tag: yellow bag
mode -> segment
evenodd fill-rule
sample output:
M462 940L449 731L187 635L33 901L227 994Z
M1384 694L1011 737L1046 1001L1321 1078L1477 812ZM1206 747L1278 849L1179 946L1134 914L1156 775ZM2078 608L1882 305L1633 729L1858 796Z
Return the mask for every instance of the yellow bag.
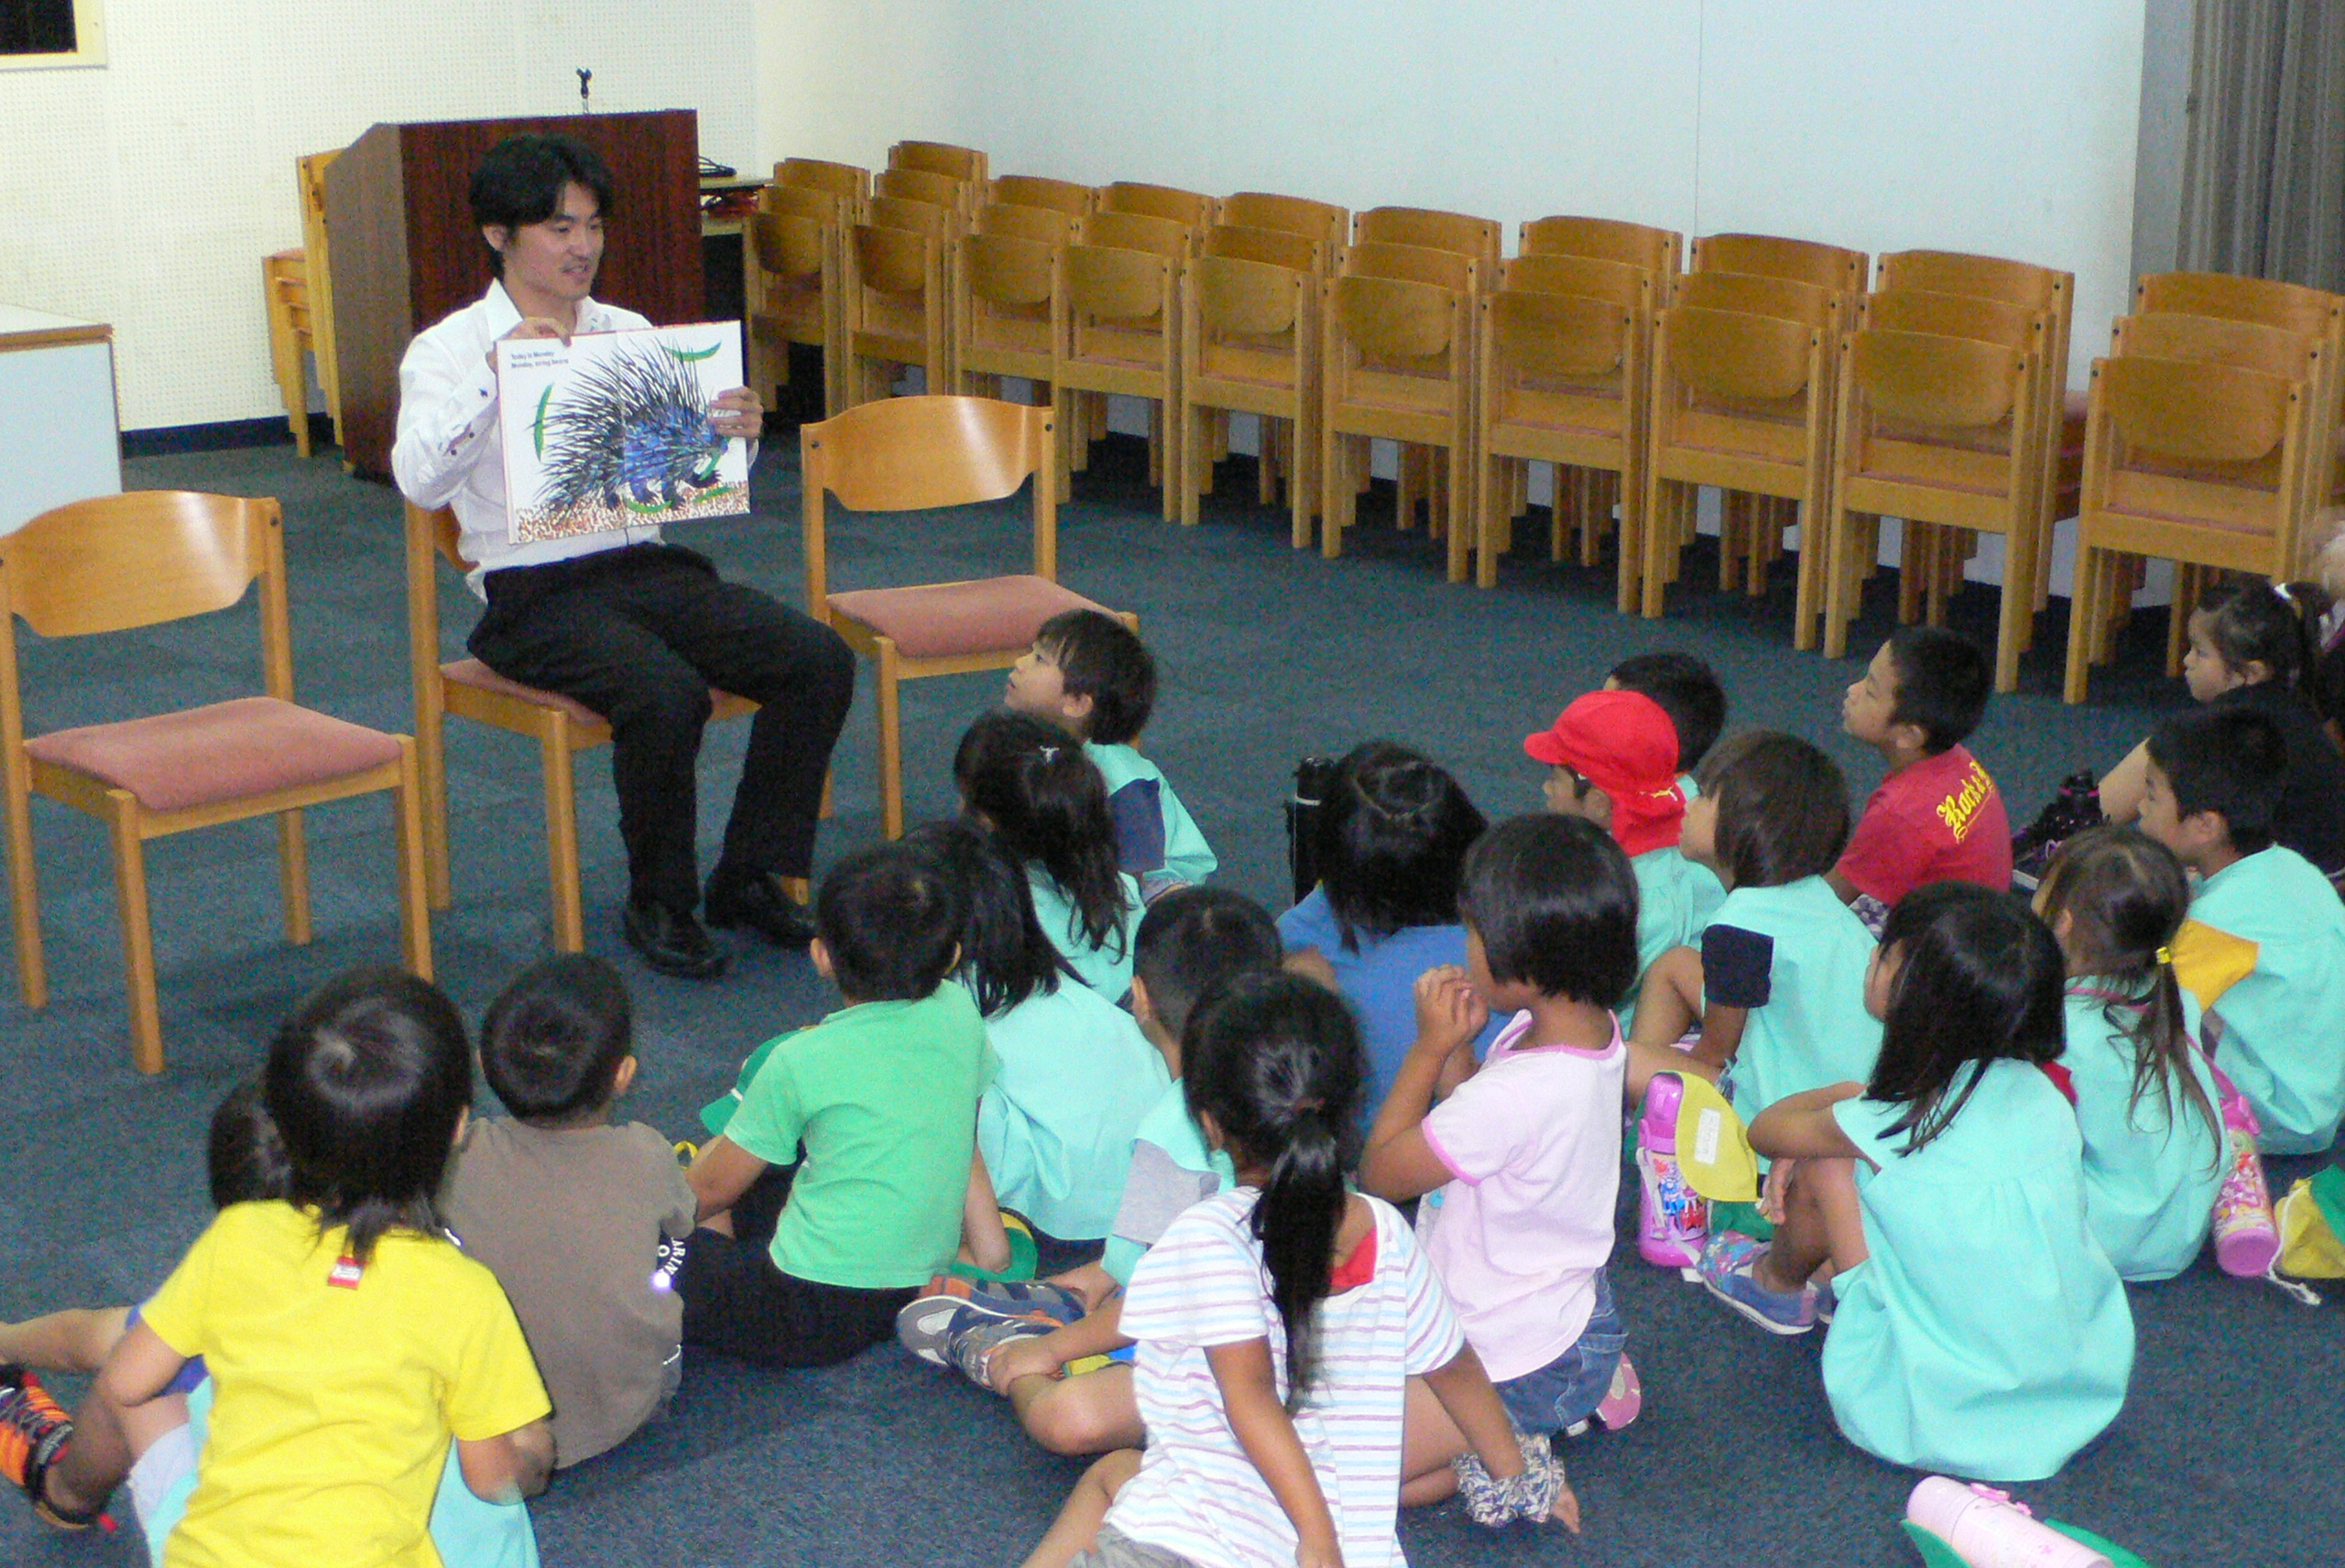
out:
M2274 1207L2282 1241L2282 1251L2275 1269L2298 1278L2345 1279L2345 1243L2335 1227L2336 1209L2345 1205L2345 1170L2333 1168L2315 1177L2297 1181ZM2329 1190L2317 1191L2316 1182Z

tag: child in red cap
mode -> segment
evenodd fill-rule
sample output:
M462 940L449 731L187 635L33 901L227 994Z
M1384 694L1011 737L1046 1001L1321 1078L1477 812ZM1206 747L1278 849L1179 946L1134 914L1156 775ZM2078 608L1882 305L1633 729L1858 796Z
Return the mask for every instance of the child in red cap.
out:
M1674 947L1695 942L1726 894L1712 871L1685 857L1677 845L1686 801L1677 780L1679 741L1672 720L1657 702L1640 692L1621 690L1592 691L1572 702L1549 729L1526 737L1526 755L1551 769L1543 789L1549 811L1585 818L1606 829L1628 855L1639 887L1638 981L1655 958ZM1632 1027L1638 988L1632 987L1617 1007L1624 1034Z

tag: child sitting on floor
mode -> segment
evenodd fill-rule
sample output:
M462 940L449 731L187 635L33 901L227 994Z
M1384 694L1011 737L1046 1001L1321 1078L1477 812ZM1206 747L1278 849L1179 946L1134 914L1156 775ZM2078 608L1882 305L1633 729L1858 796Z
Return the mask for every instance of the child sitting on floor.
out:
M2060 1063L2070 1073L2083 1139L2089 1222L2122 1279L2151 1281L2176 1275L2196 1258L2209 1234L2214 1206L2225 1176L2225 1134L2216 1107L2217 1085L2198 1044L2201 1009L2175 976L2171 950L2190 903L2186 871L2171 852L2133 829L2103 825L2075 835L2062 845L2035 895L2034 909L2051 927L2067 961L2066 1046Z
M1575 699L1549 730L1526 737L1524 750L1550 768L1543 793L1549 811L1586 818L1609 832L1628 855L1637 882L1636 981L1614 1005L1623 1032L1633 1029L1637 982L1661 954L1696 940L1726 894L1715 872L1687 858L1678 846L1686 803L1673 776L1680 748L1668 714L1658 703L1632 691L1602 691Z
M150 1561L158 1563L197 1483L197 1462L209 1435L213 1392L201 1356L191 1359L163 1394L126 1414L125 1427L134 1461L125 1480ZM35 1455L43 1444L60 1444L67 1428L33 1371L95 1374L138 1315L138 1308L68 1309L0 1328L0 1428L12 1428L26 1439L24 1453ZM264 1102L261 1076L256 1073L234 1086L213 1113L207 1143L210 1196L217 1211L240 1203L284 1200L291 1180L290 1166ZM433 1504L430 1530L432 1544L448 1568L536 1568L539 1559L527 1508L521 1502L492 1503L477 1498L463 1480L457 1451L451 1444Z
M1418 1236L1519 1433L1548 1437L1595 1422L1614 1431L1635 1418L1642 1398L1604 1266L1611 1252L1620 1176L1619 1120L1626 1054L1609 1003L1630 987L1635 964L1638 887L1629 862L1612 838L1586 819L1533 815L1494 827L1467 855L1460 902L1468 937L1465 968L1430 970L1417 982L1418 1035L1373 1126L1359 1175L1361 1189L1395 1203L1421 1196ZM1511 1018L1478 1068L1468 1048L1492 1015Z
M1170 1083L1142 1116L1128 1149L1128 1164L1103 1260L1035 1284L972 1284L943 1278L899 1316L899 1337L922 1359L956 1367L974 1382L1008 1397L1028 1435L1050 1451L1076 1455L1138 1444L1142 1435L1132 1391L1128 1338L1120 1331L1121 1291L1140 1258L1181 1212L1232 1184L1235 1176L1227 1156L1211 1149L1187 1110L1181 1081L1182 1036L1200 998L1237 975L1273 974L1280 967L1281 944L1267 914L1251 900L1227 889L1194 886L1171 891L1151 907L1138 931L1133 1013L1170 1075ZM1101 1356L1109 1362L1071 1374L1069 1368Z
M2266 1153L2314 1154L2330 1146L2345 1111L2345 906L2311 862L2274 840L2289 766L2282 730L2270 717L2251 709L2225 706L2169 717L2150 736L2139 825L2201 877L2181 940L2220 950L2213 963L2184 961L2184 977L2207 1010L2205 1028L2216 1065L2233 1081L2261 1122L2260 1146Z
M1320 886L1278 919L1280 934L1295 965L1336 988L1358 1011L1369 1062L1364 1107L1369 1114L1380 1104L1416 1032L1412 985L1427 968L1465 963L1465 932L1456 915L1459 873L1467 851L1487 822L1452 775L1417 753L1388 741L1370 741L1357 747L1338 762L1315 826ZM1495 1019L1477 1048L1486 1047L1499 1027Z
M1077 977L1110 1002L1120 1004L1130 988L1133 931L1144 908L1138 880L1119 869L1117 836L1101 775L1078 746L1059 727L1026 714L999 711L981 716L965 732L954 760L954 779L966 815L992 834L1026 870L1038 919Z
M1402 1562L1394 1527L1401 1490L1406 1378L1419 1375L1471 1446L1460 1479L1474 1515L1488 1523L1553 1517L1576 1530L1579 1508L1543 1439L1519 1440L1405 1223L1380 1200L1346 1192L1344 1173L1354 1149L1362 1062L1356 1025L1340 999L1299 975L1240 978L1215 997L1191 1027L1184 1086L1193 1116L1234 1162L1238 1186L1184 1211L1135 1270L1123 1321L1140 1345L1134 1383L1149 1441L1143 1454L1121 1450L1093 1465L1027 1564L1288 1567L1297 1563L1372 1568Z
M1805 1333L1817 1318L1816 1277L1827 1270L1836 1303L1821 1361L1824 1388L1843 1435L1889 1463L1992 1480L2047 1478L2114 1420L2125 1398L2135 1345L2124 1287L2088 1225L2082 1145L2074 1107L2049 1067L2063 1051L2063 959L2048 931L2012 900L1962 883L1940 883L1909 895L1892 912L1867 984L1868 1005L1885 1019L1881 1053L1868 1083L1842 1083L1793 1095L1769 1107L1749 1128L1753 1149L1773 1158L1766 1195L1779 1225L1772 1246L1716 1248L1703 1259L1703 1282L1745 1316L1777 1334Z
M942 865L963 889L967 909L959 975L977 1002L998 1067L978 1106L977 1144L998 1203L1030 1221L1043 1241L1096 1244L1106 1236L1132 1154L1134 1131L1169 1083L1165 1063L1131 1016L1074 978L1035 916L1026 877L994 842L965 822L945 822L919 827L903 841Z
M1977 727L1992 689L1991 665L1975 645L1952 632L1924 626L1899 629L1877 651L1864 676L1849 687L1843 703L1843 729L1880 752L1888 773L1869 800L1829 882L1872 930L1906 891L1930 882L1958 879L2001 892L2012 885L2012 840L2004 807L1994 781L1961 743Z
M844 857L823 881L814 909L819 934L809 953L817 970L836 983L845 1005L815 1026L779 1039L748 1063L724 1132L701 1149L688 1173L700 1216L674 1284L683 1301L683 1340L767 1365L802 1367L839 1363L891 1335L895 1315L954 1255L965 1224L976 1219L999 1229L992 1192L974 1152L976 1104L996 1069L982 1018L967 989L951 979L966 919L960 887L927 857L900 845L882 845Z
M59 1521L86 1525L132 1467L137 1433L192 1357L203 1358L215 1394L196 1483L167 1549L173 1565L226 1563L305 1568L340 1562L427 1563L437 1555L426 1537L452 1441L464 1484L485 1501L506 1503L542 1489L553 1459L547 1397L512 1311L493 1276L439 1233L430 1203L468 1110L473 1064L461 1018L431 985L392 969L357 969L319 989L277 1033L264 1075L266 1105L290 1166L284 1197L225 1207L108 1354L65 1443L36 1443L23 1482L38 1505Z
M1136 633L1116 617L1090 608L1062 612L1044 623L1007 679L1006 706L1056 724L1083 743L1084 751L1101 773L1116 827L1120 869L1138 879L1144 898L1151 902L1172 887L1205 880L1218 864L1209 845L1160 768L1134 747L1151 713L1157 683L1153 657Z
M1714 670L1702 659L1674 649L1631 656L1614 666L1606 678L1602 690L1636 691L1656 702L1669 716L1680 747L1675 768L1680 789L1689 802L1699 793L1695 776L1724 727L1728 713L1727 696Z
M490 1267L512 1301L552 1399L556 1465L564 1468L617 1445L665 1406L680 1378L682 1306L671 1286L681 1244L694 1229L695 1201L668 1138L642 1122L614 1125L612 1113L637 1076L630 1000L616 970L589 954L556 954L524 970L489 1007L481 1031L482 1073L511 1116L472 1119L440 1194L439 1214L468 1254Z

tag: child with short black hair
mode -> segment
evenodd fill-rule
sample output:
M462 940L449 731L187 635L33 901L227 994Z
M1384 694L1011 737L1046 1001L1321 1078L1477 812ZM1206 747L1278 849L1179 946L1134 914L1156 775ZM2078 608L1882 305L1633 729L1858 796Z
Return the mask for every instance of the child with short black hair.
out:
M1914 887L1939 880L1961 880L2002 892L2012 885L2012 840L2003 803L1994 781L1962 743L1982 717L1992 688L1992 666L1975 644L1953 632L1925 626L1900 628L1878 649L1864 676L1849 687L1842 706L1843 729L1881 752L1888 774L1868 801L1829 882L1874 930L1890 907Z
M1549 815L1518 818L1490 830L1467 856L1459 900L1469 943L1466 967L1428 971L1416 985L1419 1032L1370 1132L1359 1178L1362 1189L1396 1203L1421 1196L1419 1236L1518 1432L1544 1437L1594 1421L1615 1430L1634 1418L1642 1399L1606 1272L1620 1181L1619 1127L1626 1055L1611 1005L1634 982L1638 884L1620 844L1585 818ZM1478 1067L1470 1046L1492 1014L1512 1016Z
M637 1074L630 999L616 969L586 954L555 954L524 970L489 1007L481 1029L481 1069L511 1116L472 1119L440 1194L440 1214L467 1251L496 1272L516 1309L552 1399L556 1465L564 1468L616 1446L665 1406L680 1377L682 1308L671 1285L682 1242L693 1230L696 1202L665 1136L643 1123L614 1125L612 1113Z
M172 1563L252 1563L305 1568L333 1561L431 1561L427 1531L452 1436L464 1483L485 1500L507 1502L542 1488L553 1458L546 1395L512 1310L492 1275L438 1232L430 1202L470 1105L472 1061L461 1017L430 984L392 969L350 972L308 997L274 1038L264 1074L264 1098L289 1164L284 1199L240 1203L223 1210L106 1357L69 1444L47 1454L25 1485L53 1516L86 1524L132 1466L129 1426L200 1356L217 1391L195 1486L169 1544Z
M1158 681L1153 658L1136 632L1115 615L1082 607L1060 613L1046 621L1008 677L1005 702L1011 709L1054 724L1082 741L1085 754L1101 773L1116 827L1120 869L1138 879L1144 898L1150 902L1172 887L1205 880L1217 866L1216 856L1159 767L1135 748L1151 713Z
M2317 866L2275 840L2289 767L2285 734L2273 719L2248 707L2204 707L2164 720L2150 735L2139 825L2201 877L2184 931L2187 947L2201 927L2209 937L2180 963L2183 981L2206 1008L2205 1031L2212 1041L2215 1064L2237 1084L2261 1122L2260 1146L2266 1153L2311 1154L2329 1147L2345 1115L2345 908Z
M683 1340L769 1366L834 1365L893 1334L895 1314L954 1258L967 1219L997 1220L992 1192L975 1154L976 1107L997 1065L975 1000L950 975L959 963L966 905L960 886L927 855L890 844L845 856L823 879L814 906L819 934L809 953L818 971L836 983L845 1005L813 1027L777 1039L751 1056L731 1097L704 1110L704 1120L725 1119L687 1172L700 1217L674 1285L683 1301Z
M954 778L966 814L989 833L1025 867L1038 919L1077 977L1111 1002L1120 1002L1130 988L1133 930L1145 906L1139 881L1119 868L1116 829L1100 771L1062 728L1028 714L1002 709L981 716L967 728L956 750Z
M1726 724L1729 700L1713 669L1702 659L1675 649L1631 656L1616 664L1608 674L1603 690L1636 691L1652 699L1668 714L1678 739L1679 753L1675 767L1681 789L1689 801L1699 791L1695 777Z

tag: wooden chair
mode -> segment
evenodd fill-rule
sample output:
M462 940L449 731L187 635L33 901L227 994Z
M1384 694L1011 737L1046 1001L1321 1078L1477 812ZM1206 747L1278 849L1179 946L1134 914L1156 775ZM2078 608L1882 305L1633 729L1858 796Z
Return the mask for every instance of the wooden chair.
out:
M1204 255L1264 264L1306 273L1315 279L1325 274L1330 251L1322 242L1291 231L1233 224L1224 221L1206 232L1203 245Z
M1700 485L1793 501L1805 529L1794 613L1794 647L1812 648L1823 585L1823 539L1830 484L1830 397L1824 384L1827 363L1824 329L1780 317L1676 305L1662 312L1656 328L1651 394L1643 611L1648 619L1663 613L1665 587L1677 576L1682 547L1690 531L1695 489Z
M1329 560L1340 555L1343 531L1354 522L1357 491L1350 464L1355 437L1364 457L1368 440L1380 438L1443 450L1461 474L1471 463L1470 363L1466 296L1458 290L1408 279L1351 275L1330 278L1322 288L1321 549ZM1435 520L1446 528L1448 581L1464 582L1472 539L1459 508L1465 484L1453 484Z
M411 680L420 769L424 873L432 909L448 909L453 898L445 751L445 718L453 716L536 740L540 749L553 945L558 952L576 953L584 945L574 778L576 755L611 743L611 731L604 718L574 699L507 680L473 657L442 661L438 615L438 562L442 560L463 573L474 565L462 555L460 527L452 510L424 508L405 502L405 551ZM712 687L712 721L752 715L758 703Z
M334 318L332 249L325 220L325 172L339 155L338 149L297 158L297 178L301 195L304 239L302 248L310 332L309 346L315 362L318 383L339 441L344 429L337 336Z
M2307 458L2319 466L2306 475L2314 495L2330 503L2345 503L2345 295L2285 282L2221 274L2176 272L2146 277L2136 286L2135 309L2138 313L2187 314L2240 321L2324 339L2327 371L2323 386L2314 392L2309 414L2316 430L2340 427Z
M308 268L304 252L295 248L264 257L264 291L269 330L272 366L300 457L305 460L312 454L309 419L307 356L315 351L315 332L309 295Z
M1249 191L1224 197L1220 202L1219 222L1227 225L1274 230L1300 235L1322 245L1325 255L1332 255L1349 236L1349 212L1344 208L1327 202L1271 193Z
M1103 209L1084 221L1063 257L1062 304L1053 332L1053 384L1059 398L1062 477L1086 463L1089 442L1105 433L1105 394L1129 396L1151 401L1149 480L1162 487L1162 515L1169 521L1179 517L1182 461L1179 446L1180 280L1194 231L1174 221Z
M1071 241L1079 220L1055 209L1023 206L997 201L978 209L971 231L976 234L1037 242L1059 247Z
M954 144L908 139L896 144L889 150L889 168L932 171L980 186L988 180L987 154L980 150Z
M803 540L808 609L877 665L878 743L884 835L893 840L903 831L899 686L905 680L1008 668L1029 648L1042 622L1068 608L1106 608L1056 583L1056 463L1052 410L967 397L918 397L860 406L833 419L801 427ZM1029 574L834 593L828 586L825 497L863 512L925 511L1009 497L1031 479L1033 561Z
M1063 227L1056 241L1020 238L998 233L981 233L964 239L953 248L953 293L957 390L965 394L981 390L998 397L1001 376L1020 377L1036 384L1045 404L1052 403L1053 327L1061 288L1061 258L1066 241ZM995 208L989 212L1043 210Z
M807 190L830 195L842 203L842 222L862 222L864 204L871 194L871 172L858 165L791 157L775 164L771 188Z
M365 728L295 704L280 506L276 501L163 491L109 495L50 509L0 542L0 767L5 767L9 869L19 980L27 1007L41 1009L49 999L28 801L38 793L106 822L112 839L129 1002L133 1062L141 1073L159 1073L164 1064L144 854L147 840L213 824L275 815L287 938L298 946L312 939L303 808L376 791L392 795L403 964L421 978L431 976L415 746L409 738ZM133 719L27 735L15 628L17 616L44 638L130 630L230 607L257 580L264 694Z
M1474 363L1475 303L1494 269L1463 250L1394 241L1367 240L1344 247L1336 259L1336 270L1341 275L1387 278L1429 284L1456 292L1463 301L1465 339L1461 348L1469 372ZM1461 463L1452 463L1445 475L1434 466L1432 449L1403 444L1396 468L1396 524L1402 528L1413 527L1418 500L1425 503L1429 528L1440 538L1446 515L1474 518L1473 473ZM1362 456L1354 477L1358 491L1367 487L1369 469L1363 441L1351 442ZM1443 499L1451 486L1457 492L1454 501ZM1473 393L1470 379L1467 393L1470 421Z
M1852 301L1865 291L1869 270L1867 253L1822 243L1750 234L1728 233L1697 237L1692 244L1688 267L1689 272L1723 272L1790 279L1808 284Z
M1643 558L1644 452L1651 301L1649 275L1642 268L1573 256L1516 257L1503 265L1501 291L1480 301L1477 418L1481 539L1480 584L1495 586L1497 559L1507 548L1506 530L1525 493L1525 485L1500 474L1499 463L1520 472L1537 460L1556 465L1550 529L1550 558L1560 561L1568 521L1577 514L1583 565L1593 565L1610 497L1598 495L1597 481L1609 478L1621 498L1618 605L1623 614L1637 608Z
M1472 257L1488 268L1494 268L1500 259L1503 231L1498 221L1443 211L1404 207L1380 207L1360 212L1353 218L1352 243L1390 243L1447 250Z
M2283 578L2298 558L2289 507L2301 488L2313 431L2306 382L2241 366L2127 355L2096 360L2090 387L2064 697L2070 704L2084 701L2097 628L2108 620L2107 599L2123 585L2110 569L2125 555L2162 558L2213 568Z
M1096 209L1102 212L1116 212L1169 220L1185 225L1194 234L1201 234L1217 221L1217 201L1208 194L1182 189L1131 181L1117 181L1099 188Z
M943 209L949 215L947 238L965 230L976 205L975 193L977 188L966 181L926 169L892 168L877 173L873 181L873 197L926 203Z
M845 201L826 192L804 187L767 187L744 228L745 378L762 397L790 381L790 345L807 344L823 350L823 405L826 415L843 406L843 346L840 337L844 310L841 244Z
M1096 193L1089 187L1072 181L1039 176L1002 176L990 182L990 200L992 203L1050 210L1063 213L1073 220L1087 216L1096 207Z
M1852 547L1871 534L1851 526L1849 513L1894 516L1908 521L1905 578L1917 581L1928 569L1914 526L1998 533L2005 538L2004 578L1995 662L1995 691L2012 692L2034 609L2035 556L2040 547L2041 439L2033 379L2039 372L2032 315L2017 324L2017 343L1870 327L1850 334L1841 357L1832 501L1835 516L1824 537L1828 557L1824 652L1834 659L1844 654L1859 572Z
M930 204L874 198L874 217L897 216L911 208L934 216L935 228L926 232L873 223L854 225L844 236L844 302L839 332L842 344L841 397L848 406L889 396L890 366L906 364L922 368L925 388L950 386L950 308L943 270L943 211Z
M1181 519L1185 526L1198 523L1200 496L1211 489L1214 451L1202 427L1208 411L1236 410L1256 414L1261 419L1257 494L1265 506L1274 499L1282 449L1288 454L1285 472L1293 548L1308 548L1316 500L1313 466L1317 452L1314 320L1316 281L1309 269L1210 254L1194 261L1183 277L1180 449L1189 465L1181 495ZM1316 253L1316 244L1296 235L1277 234ZM1282 421L1287 439L1278 441L1273 421Z
M1522 223L1518 230L1518 252L1522 256L1579 256L1637 267L1661 280L1676 276L1683 267L1683 237L1678 232L1617 220L1560 214Z

